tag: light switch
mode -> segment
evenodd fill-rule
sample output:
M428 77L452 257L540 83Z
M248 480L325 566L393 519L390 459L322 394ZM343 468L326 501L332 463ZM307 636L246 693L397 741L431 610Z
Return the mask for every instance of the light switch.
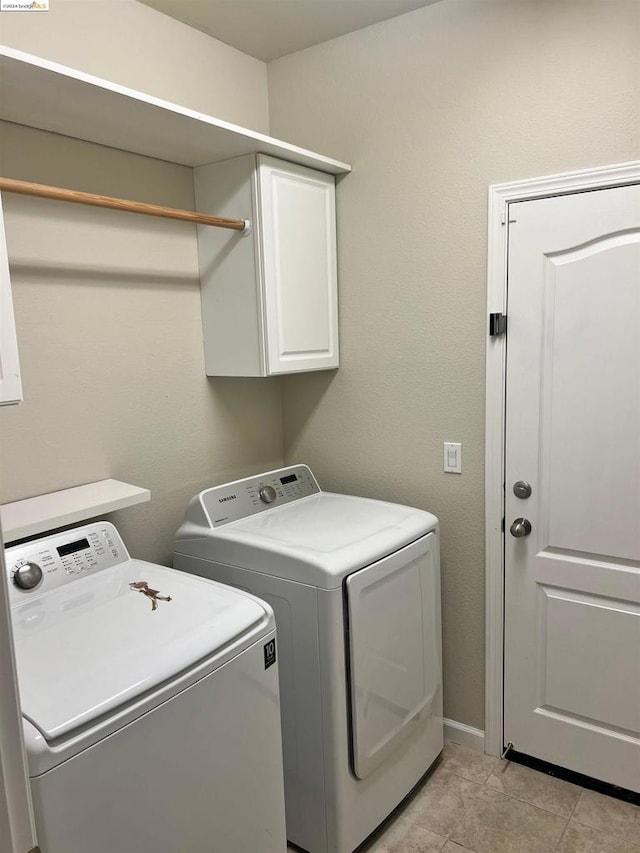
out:
M444 442L444 471L452 473L462 473L462 443Z

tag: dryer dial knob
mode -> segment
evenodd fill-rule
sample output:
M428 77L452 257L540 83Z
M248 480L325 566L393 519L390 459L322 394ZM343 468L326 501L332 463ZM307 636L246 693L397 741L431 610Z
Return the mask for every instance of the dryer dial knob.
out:
M259 497L263 503L269 504L275 501L276 497L276 493L275 489L271 486L262 486L259 490Z
M43 576L43 572L41 568L38 564L31 562L27 562L16 569L13 576L13 581L16 586L24 590L30 590L35 588L42 580Z

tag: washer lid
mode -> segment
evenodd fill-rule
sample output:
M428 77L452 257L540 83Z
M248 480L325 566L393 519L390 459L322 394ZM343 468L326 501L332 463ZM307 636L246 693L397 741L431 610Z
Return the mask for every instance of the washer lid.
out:
M218 653L262 621L268 624L269 611L244 593L207 580L138 560L131 560L36 597L11 609L23 715L40 730L47 741L55 740L124 705L200 661ZM129 585L142 582L147 584L147 594ZM222 661L212 662L212 671ZM156 610L152 596L157 592Z
M328 589L338 587L347 574L372 563L412 542L437 528L438 519L430 513L411 507L370 499L325 492L321 492L217 528L200 529L200 538L192 525L184 524L185 536L179 530L175 547L177 553L203 557L231 565Z

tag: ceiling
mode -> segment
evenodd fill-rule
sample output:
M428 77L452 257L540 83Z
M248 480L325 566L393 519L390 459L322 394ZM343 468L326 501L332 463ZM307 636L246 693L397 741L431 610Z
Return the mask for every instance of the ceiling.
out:
M266 62L434 3L440 0L139 0L146 5L199 30L245 53Z

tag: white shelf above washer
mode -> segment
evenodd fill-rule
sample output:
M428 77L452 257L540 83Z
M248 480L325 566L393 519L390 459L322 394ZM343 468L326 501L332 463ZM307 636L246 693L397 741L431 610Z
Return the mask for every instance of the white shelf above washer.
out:
M194 167L251 153L263 153L333 174L349 173L351 167L347 164L213 117L30 54L0 45L0 119L164 160Z
M149 490L112 479L103 480L10 503L0 506L0 517L5 545L11 542L108 513L150 500L151 495Z

